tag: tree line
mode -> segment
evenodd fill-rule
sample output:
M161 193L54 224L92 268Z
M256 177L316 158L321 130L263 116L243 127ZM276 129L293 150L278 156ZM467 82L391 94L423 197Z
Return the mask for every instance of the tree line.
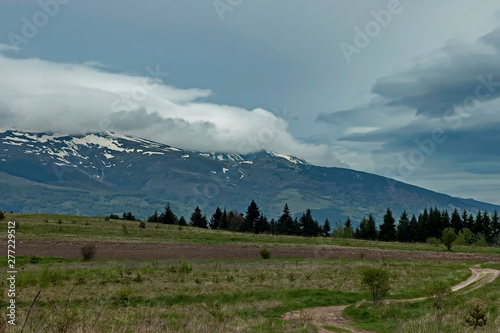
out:
M430 240L441 239L445 229L451 229L457 236L458 241L464 244L472 244L477 243L495 245L500 245L500 225L499 216L496 211L491 215L486 212L478 211L475 215L466 211L460 212L456 209L450 215L447 210L439 210L437 207L423 210L417 217L414 213L411 217L405 210L396 222L393 211L389 207L383 217L382 223L378 227L376 221L372 214L362 219L355 229L349 216L345 221L338 221L333 228L327 218L322 224L315 220L309 208L300 218L293 217L289 207L286 203L278 219L268 219L260 210L256 203L253 199L244 214L234 210L227 211L218 207L212 215L207 217L197 205L188 221L182 216L178 218L168 203L162 213L156 211L147 218L148 222L204 228L217 229L258 234L265 233L279 235L288 235L310 237L324 236L322 237L351 238L370 240L409 242L426 242Z

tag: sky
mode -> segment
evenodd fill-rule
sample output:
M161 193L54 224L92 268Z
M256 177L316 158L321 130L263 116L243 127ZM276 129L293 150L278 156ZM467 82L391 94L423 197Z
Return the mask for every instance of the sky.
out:
M447 194L500 204L500 35L500 4L493 0L466 1L384 0L359 1L311 0L86 0L0 1L0 128L69 133L112 131L139 136L185 149L241 153L247 153L264 149L297 156L317 165L343 167L374 173Z

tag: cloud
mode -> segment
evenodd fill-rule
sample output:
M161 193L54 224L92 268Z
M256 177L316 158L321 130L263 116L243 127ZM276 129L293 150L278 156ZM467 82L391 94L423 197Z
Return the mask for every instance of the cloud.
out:
M101 64L94 62L79 64L56 63L34 58L30 59L14 59L0 53L0 103L1 127L75 134L94 131L115 131L139 136L182 148L203 151L249 153L265 149L296 156L321 165L346 165L335 158L327 145L303 143L293 137L288 130L287 122L269 111L259 108L248 110L234 106L213 104L203 101L212 94L208 89L181 89L162 83L169 76L158 67L146 68L151 77L136 76L125 73L111 73ZM9 49L0 45L0 51Z

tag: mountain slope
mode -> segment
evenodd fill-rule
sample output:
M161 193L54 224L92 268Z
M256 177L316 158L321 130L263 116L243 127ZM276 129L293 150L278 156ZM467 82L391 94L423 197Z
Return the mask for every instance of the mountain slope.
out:
M310 207L316 218L335 220L349 216L356 221L371 212L380 220L386 208L390 207L398 214L404 209L415 213L424 207L436 206L443 209L494 210L500 207L486 203L456 198L367 173L341 168L330 168L314 166L298 158L270 152L262 152L246 155L192 152L147 140L111 133L98 133L72 136L14 131L0 132L0 209L20 211L94 215L101 215L131 211L143 217L170 202L177 213L187 216L198 205L209 215L217 206L244 211L253 198L268 216L277 217L286 202L296 214Z

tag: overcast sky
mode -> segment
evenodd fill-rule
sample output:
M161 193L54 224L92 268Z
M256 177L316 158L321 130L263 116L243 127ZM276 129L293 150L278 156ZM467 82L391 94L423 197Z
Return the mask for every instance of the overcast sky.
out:
M86 0L0 1L0 127L71 133L106 130L133 134L187 149L244 153L265 149L298 156L318 165L349 167L390 177L447 194L500 204L500 5L497 0L443 0L439 1L395 0L346 1L326 0Z

